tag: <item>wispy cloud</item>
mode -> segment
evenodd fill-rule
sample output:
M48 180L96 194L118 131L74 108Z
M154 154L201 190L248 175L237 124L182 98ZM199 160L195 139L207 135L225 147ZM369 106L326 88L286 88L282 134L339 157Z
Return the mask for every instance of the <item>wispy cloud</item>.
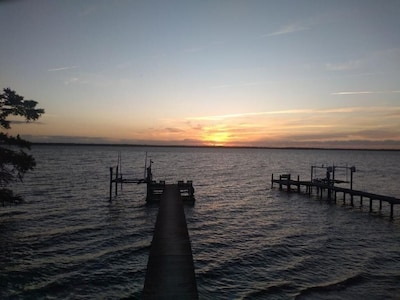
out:
M67 85L71 84L76 83L80 80L79 79L78 77L72 77L74 78L70 78L64 81L64 84Z
M79 68L79 66L68 66L66 67L52 68L47 70L47 71L52 72L62 71L67 70Z
M395 91L350 91L334 92L330 94L333 95L351 95L368 94L387 94L400 93L400 91L393 90Z
M178 128L172 127L168 127L164 129L167 130L165 131L172 133L180 133L185 132L185 130Z
M222 115L210 116L192 117L186 119L188 120L204 120L213 121L233 118L250 117L266 115L278 115L301 114L325 113L339 113L352 112L356 110L360 110L362 108L356 108L347 107L343 108L323 109L318 110L316 109L304 109L282 110L272 111L256 112L252 112L236 114L230 114Z
M202 47L192 47L190 48L186 48L182 51L188 53L193 53L202 51L206 48Z
M329 63L325 64L326 69L329 71L345 71L352 70L360 68L361 64L362 64L361 60L350 60L350 61L339 63Z
M284 26L278 29L278 30L265 35L264 36L264 37L275 36L284 35L302 31L309 30L310 28L310 27L304 24L298 23L293 23Z
M90 5L92 6L88 6L79 12L79 16L84 17L91 15L96 12L99 8L99 6L97 5Z

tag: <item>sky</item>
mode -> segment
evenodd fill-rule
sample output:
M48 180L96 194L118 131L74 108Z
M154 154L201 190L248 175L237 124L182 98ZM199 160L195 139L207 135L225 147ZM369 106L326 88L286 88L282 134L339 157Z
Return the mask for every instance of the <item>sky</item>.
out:
M169 145L251 146L264 147L400 148L400 0L334 0L276 0L151 1L115 0L0 0L0 88L11 88L27 99L35 99L46 112L36 123L13 122L10 134L18 134L34 142L114 143Z

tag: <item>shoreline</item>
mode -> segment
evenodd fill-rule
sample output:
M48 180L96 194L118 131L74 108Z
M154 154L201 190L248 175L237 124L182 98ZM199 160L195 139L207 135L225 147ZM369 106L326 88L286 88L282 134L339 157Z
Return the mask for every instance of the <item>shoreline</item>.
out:
M108 147L127 147L138 148L142 147L163 148L184 148L225 149L260 149L283 150L328 150L351 151L377 151L396 152L400 151L400 149L372 148L345 148L311 147L273 147L251 146L223 146L201 145L169 145L167 144L163 145L141 144L127 144L115 143L117 144L109 143L57 143L48 142L50 143L42 142L37 143L33 142L30 144L33 146L73 146Z

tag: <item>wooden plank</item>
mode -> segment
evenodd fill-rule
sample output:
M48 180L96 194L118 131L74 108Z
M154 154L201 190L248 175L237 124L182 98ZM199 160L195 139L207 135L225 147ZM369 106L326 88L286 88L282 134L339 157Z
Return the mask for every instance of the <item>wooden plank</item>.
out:
M143 293L144 299L198 299L197 286L195 276L193 259L188 231L181 197L178 185L165 185L165 189L161 199L154 233L150 251Z

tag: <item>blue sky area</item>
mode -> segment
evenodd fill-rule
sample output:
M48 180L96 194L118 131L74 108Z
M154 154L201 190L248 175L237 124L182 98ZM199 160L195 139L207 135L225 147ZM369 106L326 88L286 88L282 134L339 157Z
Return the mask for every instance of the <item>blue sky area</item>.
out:
M203 145L400 148L400 1L390 0L302 1L213 1L43 0L0 1L0 32L2 39L0 50L0 88L9 87L29 99L37 100L46 113L37 123L27 125L15 123L10 133L18 133L33 141Z

